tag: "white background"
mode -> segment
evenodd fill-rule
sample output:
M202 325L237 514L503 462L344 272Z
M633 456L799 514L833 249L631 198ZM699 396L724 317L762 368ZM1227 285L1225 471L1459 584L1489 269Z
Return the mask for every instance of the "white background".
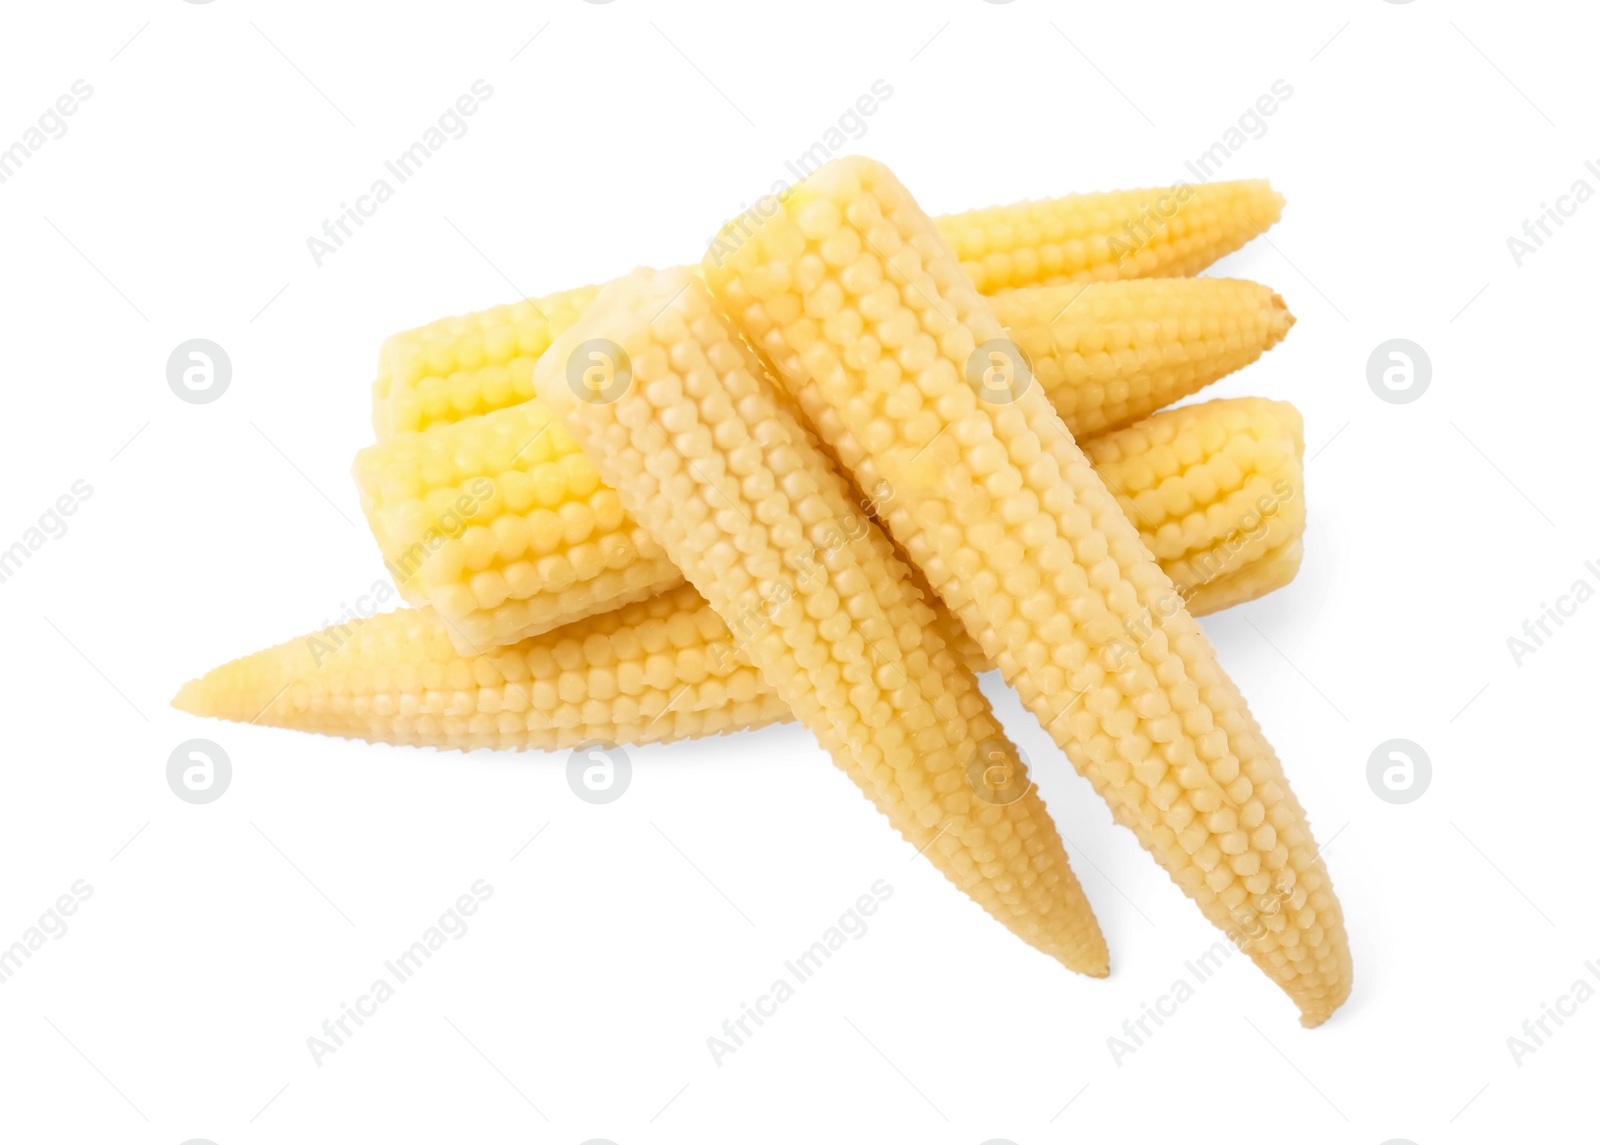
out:
M125 3L9 4L0 29L0 148L81 78L94 95L0 192L4 388L0 548L81 478L94 495L0 592L6 746L0 814L0 946L14 941L78 878L94 887L69 926L0 987L0 1137L41 1142L617 1141L632 1142L1093 1140L1459 1142L1581 1137L1600 1039L1600 999L1586 1004L1519 1066L1505 1041L1600 959L1594 878L1596 602L1518 668L1505 641L1600 558L1594 483L1593 277L1600 202L1589 203L1519 269L1505 241L1599 160L1588 6L1352 2L1322 4L808 3ZM633 786L607 807L575 799L560 756L434 754L198 720L167 707L179 683L224 660L318 627L383 574L347 469L370 433L368 388L382 337L432 318L697 256L718 224L767 187L879 78L894 90L854 149L886 161L935 213L1078 190L1171 183L1279 78L1294 94L1219 177L1269 176L1290 202L1280 226L1214 270L1273 284L1300 318L1284 346L1206 394L1290 398L1306 415L1310 520L1304 570L1289 589L1205 622L1307 805L1349 920L1356 972L1353 998L1323 1029L1302 1031L1286 998L1235 958L1134 1055L1114 1063L1106 1041L1218 937L993 679L988 681L1058 820L1114 952L1109 981L1076 978L991 923L897 840L799 727L633 752ZM720 1068L705 1043L878 878L895 889L870 926ZM495 90L468 127L319 269L305 242L480 77ZM470 927L319 1067L305 1043L478 878L495 888ZM1433 361L1432 388L1409 406L1382 403L1366 385L1367 355L1394 336L1419 342ZM168 753L198 735L226 748L235 777L220 801L191 807L166 787ZM166 386L168 353L195 336L226 347L234 380L214 405L185 405ZM1368 754L1394 736L1423 745L1435 775L1417 802L1392 807L1367 786Z

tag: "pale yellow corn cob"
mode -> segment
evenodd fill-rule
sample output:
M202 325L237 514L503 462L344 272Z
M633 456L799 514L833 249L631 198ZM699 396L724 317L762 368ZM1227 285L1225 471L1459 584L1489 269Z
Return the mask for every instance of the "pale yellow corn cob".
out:
M993 312L1031 364L1032 372L1076 439L1129 424L1187 396L1255 360L1284 337L1295 320L1280 297L1267 288L1251 282L1212 278L1170 278L1027 288L992 298Z
M990 294L1013 287L1120 279L1193 275L1261 233L1279 219L1285 200L1262 179L1075 195L970 211L933 220L980 291Z
M1206 278L1137 280L1012 289L994 299L995 314L1032 361L1033 372L1076 436L1124 425L1192 393L1248 363L1280 341L1294 321L1280 298L1263 286L1241 281ZM518 404L533 397L533 366L552 338L570 325L598 288L585 288L441 321L391 337L383 347L373 409L377 441Z
M557 749L598 740L621 744L645 744L752 728L792 717L747 661L726 653L728 630L716 613L687 585L478 657L456 654L447 630L430 609L404 609L338 625L228 663L185 685L173 704L194 714L366 740L452 749Z
M1075 970L1106 974L1106 947L1048 815L1016 752L1001 736L973 677L949 650L887 540L852 498L852 492L796 420L751 350L727 326L699 280L682 268L657 274L642 270L605 288L573 328L558 338L536 369L536 386L626 503L727 623L765 680L915 847L923 848L943 873L1018 935ZM620 391L593 389L567 372L566 362L601 340L631 363L630 380ZM1017 797L988 801L977 793L994 759Z
M990 351L1004 347L1003 329L933 224L885 167L850 157L821 168L731 255L705 260L707 282L752 340L768 354L820 435L863 488L889 482L897 494L884 508L893 535L1072 760L1214 924L1237 931L1239 912L1258 911L1266 928L1244 948L1298 1005L1306 1025L1324 1021L1349 994L1350 960L1342 916L1305 818L1256 722L1172 586L1037 386L992 387ZM1275 914L1258 907L1277 895Z
M750 728L793 717L751 667L717 613L688 585L594 616L510 646L464 657L453 651L448 631L430 610L405 610L326 629L220 667L180 692L177 706L196 714L375 741L452 748L561 748L593 740L643 744ZM1299 414L1287 404L1246 397L1162 412L1136 425L1086 441L1083 449L1197 615L1259 597L1291 581L1298 564L1304 515ZM934 624L974 672L993 667L941 601L930 595Z
M532 390L533 349L506 364L465 368L483 355L483 345L532 347L559 324L543 324L536 336L505 331L486 340L480 328L435 340L432 361L464 367L451 377L459 399L440 408L460 412L499 395L517 403L482 415L436 420L421 434L405 433L360 453L355 469L365 511L403 596L413 604L431 603L450 626L462 653L507 644L676 584L678 575L646 534L620 512L620 504ZM1281 337L1293 320L1275 294L1253 283L1202 279L1145 281L1025 289L996 301L997 310L1013 322L1011 336L1032 360L1033 374L1074 433L1082 436L1125 423L1186 395L1256 357ZM569 296L564 310L543 299L550 313L575 318L578 306ZM496 381L509 371L521 380L510 389ZM464 497L472 509L470 527L460 509ZM609 370L601 355L590 368Z

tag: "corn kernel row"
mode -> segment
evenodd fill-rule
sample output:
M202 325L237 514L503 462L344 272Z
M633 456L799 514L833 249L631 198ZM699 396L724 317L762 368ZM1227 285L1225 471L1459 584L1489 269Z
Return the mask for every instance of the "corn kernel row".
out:
M1192 276L1263 232L1280 217L1285 200L1262 179L1075 195L977 210L933 220L977 288L988 295L1017 287L1137 278Z

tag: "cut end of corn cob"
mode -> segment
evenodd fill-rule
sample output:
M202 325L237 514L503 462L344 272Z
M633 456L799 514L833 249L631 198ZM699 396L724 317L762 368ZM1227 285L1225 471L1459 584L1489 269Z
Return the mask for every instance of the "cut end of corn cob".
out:
M993 311L1071 433L1078 439L1125 426L1191 394L1250 363L1281 341L1296 321L1280 296L1253 282L1213 278L1169 278L1028 288L1007 293L992 300Z
M649 533L634 523L542 399L533 398L518 405L396 437L360 452L354 468L363 508L391 575L407 602L434 607L463 655L509 644L624 603L641 600L682 582Z
M1286 200L1264 180L1243 180L1077 195L970 211L933 220L979 291L990 294L1014 287L1136 278L1192 276L1264 231L1279 219Z
M933 224L889 171L879 164L852 156L820 168L727 259L705 262L707 282L751 339L768 354L808 417L862 488L888 479L898 491L886 514L893 535L1076 765L1215 924L1229 930L1244 910L1263 928L1245 949L1314 1023L1325 1019L1349 994L1350 958L1340 909L1300 807L1252 716L1176 592L1038 387L993 384L986 351L1005 344L1003 328ZM1279 894L1271 914L1256 907L1271 891ZM1263 185L1243 190L1247 198L1270 194Z
M374 426L378 440L514 405L532 397L532 366L556 334L568 327L600 288L587 286L433 322L389 337L381 349L378 375L373 387Z
M637 520L646 521L668 554L721 616L765 679L909 842L920 847L948 878L1024 939L1074 969L1101 976L1108 971L1106 947L1040 797L1024 778L1014 800L983 799L967 773L995 743L1017 773L1024 771L1014 748L1004 743L971 674L957 663L885 536L861 512L848 487L780 397L757 357L729 326L697 278L682 270L637 273L607 286L573 328L556 340L536 370L536 384ZM614 388L573 376L567 361L598 343L629 366L629 381Z
M1163 411L1126 428L1085 440L1083 450L1194 617L1261 597L1291 582L1299 567L1306 519L1302 419L1292 404L1257 398L1224 399Z

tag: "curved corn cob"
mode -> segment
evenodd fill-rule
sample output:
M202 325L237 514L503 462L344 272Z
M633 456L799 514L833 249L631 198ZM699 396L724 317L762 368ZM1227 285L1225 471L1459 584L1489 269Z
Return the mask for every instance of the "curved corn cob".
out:
M727 627L692 588L685 587L480 656L462 657L454 651L446 628L430 610L403 609L327 629L230 662L183 686L173 705L194 714L373 741L454 749L558 749L596 740L639 745L747 729L793 717L746 661L717 652L728 640Z
M1191 276L1261 233L1279 219L1285 200L1263 179L1076 195L970 211L933 220L979 291L990 294L1016 287L1118 279Z
M1027 288L992 298L993 313L1031 362L1032 372L1076 439L1128 424L1189 395L1249 363L1282 340L1294 322L1282 299L1267 288L1251 282L1211 278L1174 278Z
M446 626L429 610L403 610L315 633L225 665L185 687L176 705L195 714L382 742L451 748L554 749L594 740L638 745L726 732L793 718L739 651L726 625L692 587L680 586L659 595L575 622L510 647L462 657L453 650ZM1300 417L1289 404L1251 398L1222 400L1164 412L1131 427L1084 442L1089 457L1197 616L1266 594L1290 581L1298 565L1304 520ZM975 673L994 667L941 602L930 595L934 624Z
M912 844L923 849L947 877L1020 937L1074 969L1103 976L1107 966L1106 947L1047 813L968 672L946 646L885 536L860 516L846 484L795 420L752 352L728 329L699 280L682 268L658 274L642 270L605 288L575 327L557 339L536 370L536 385L611 483L734 632L763 677ZM566 362L600 340L632 368L619 393L568 381ZM993 801L978 797L992 758L1017 789Z
M890 481L897 493L885 510L893 534L1061 747L1215 925L1230 929L1236 914L1273 892L1287 900L1247 952L1298 1004L1305 1024L1321 1023L1348 995L1351 963L1341 913L1302 811L1259 728L1195 622L1037 386L1012 372L996 387L994 353L1004 353L1003 329L931 222L885 167L850 157L822 167L730 257L704 262L708 284L752 340L768 354L822 437L863 488Z

